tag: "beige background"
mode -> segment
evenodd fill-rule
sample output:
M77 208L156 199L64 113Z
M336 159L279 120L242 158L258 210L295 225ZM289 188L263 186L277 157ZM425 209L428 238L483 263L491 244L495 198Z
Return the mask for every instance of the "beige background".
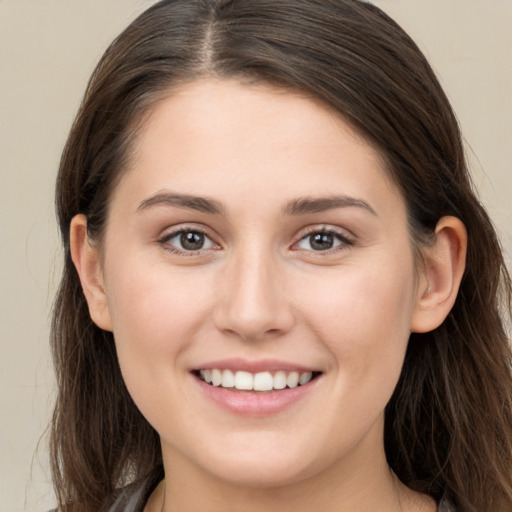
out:
M44 436L36 453L36 448L49 420L54 386L47 343L49 314L59 272L60 255L52 202L53 186L60 152L89 75L108 42L138 13L149 4L149 0L0 0L0 370L0 512L43 511L53 505ZM509 260L512 253L512 171L512 0L374 0L410 32L432 62L455 107L469 146L475 182L500 231Z

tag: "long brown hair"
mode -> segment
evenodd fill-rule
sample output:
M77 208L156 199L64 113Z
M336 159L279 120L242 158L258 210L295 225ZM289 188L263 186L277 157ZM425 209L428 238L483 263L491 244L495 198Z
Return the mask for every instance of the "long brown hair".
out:
M461 512L495 512L512 510L512 399L511 354L504 324L509 319L511 287L495 230L471 188L458 124L448 101L424 55L398 25L374 5L355 0L165 0L149 8L111 44L95 70L63 152L57 184L56 204L65 252L64 274L54 308L52 344L59 389L53 420L51 446L54 481L61 510L93 512L103 509L117 487L146 475L162 464L158 435L138 411L125 388L117 360L113 336L93 325L69 251L69 226L74 214L86 214L90 238L101 240L111 192L122 175L145 114L176 85L203 76L256 80L275 84L313 96L342 114L379 150L407 202L412 240L420 247L443 215L455 215L465 223L469 240L467 265L457 301L445 322L436 331L411 336L400 380L386 411L385 444L389 464L406 485L439 499L444 493Z

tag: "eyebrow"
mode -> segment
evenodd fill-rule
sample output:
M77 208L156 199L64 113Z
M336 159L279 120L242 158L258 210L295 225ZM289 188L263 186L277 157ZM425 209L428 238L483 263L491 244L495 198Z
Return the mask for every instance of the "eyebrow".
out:
M159 193L141 202L137 209L139 211L145 210L154 206L165 205L172 206L194 210L204 213L219 215L224 214L224 209L218 201L202 197L183 194L167 193Z
M378 216L375 210L364 200L348 196L341 195L343 196L332 196L317 198L306 197L293 200L285 207L284 211L285 215L300 215L317 213L340 208L354 207L363 209L369 212L374 216Z
M334 209L352 207L361 208L371 213L372 215L377 216L375 210L364 200L343 195L341 196L332 196L316 198L306 197L296 199L289 202L283 210L283 214L292 216L319 213ZM137 211L142 211L155 206L165 205L194 210L199 212L217 215L223 215L225 210L221 203L215 200L203 197L184 194L170 193L162 192L142 201L138 206Z

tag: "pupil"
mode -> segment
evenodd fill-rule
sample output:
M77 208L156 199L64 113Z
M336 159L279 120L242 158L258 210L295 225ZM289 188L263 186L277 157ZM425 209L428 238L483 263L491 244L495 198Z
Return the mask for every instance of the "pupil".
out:
M183 232L181 235L180 240L182 247L187 250L199 250L203 247L204 241L204 236L202 233L194 232Z
M332 235L328 233L318 233L310 236L310 241L311 247L315 250L325 250L329 249L333 247L334 240Z

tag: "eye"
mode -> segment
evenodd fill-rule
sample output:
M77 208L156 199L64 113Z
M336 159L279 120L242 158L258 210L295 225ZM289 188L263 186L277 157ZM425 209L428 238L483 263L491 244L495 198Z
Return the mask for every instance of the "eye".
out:
M163 237L160 241L166 249L176 252L184 253L185 252L196 252L204 250L217 248L218 246L202 231L194 229L181 229Z
M296 245L298 249L318 252L331 250L341 246L352 245L352 241L345 236L331 230L321 230L319 231L315 231L310 233L301 239Z

